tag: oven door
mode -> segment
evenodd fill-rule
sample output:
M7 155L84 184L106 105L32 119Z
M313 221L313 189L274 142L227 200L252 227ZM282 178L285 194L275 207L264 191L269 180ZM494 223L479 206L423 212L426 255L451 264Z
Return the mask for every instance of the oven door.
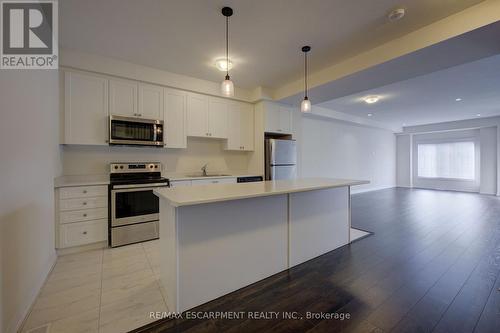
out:
M118 116L110 116L110 126L109 131L110 135L109 144L130 145L143 145L163 147L164 143L163 138L163 121L159 120L152 120Z
M154 187L133 187L135 188L111 189L111 227L127 225L151 221L155 221L159 219L159 199L153 192Z

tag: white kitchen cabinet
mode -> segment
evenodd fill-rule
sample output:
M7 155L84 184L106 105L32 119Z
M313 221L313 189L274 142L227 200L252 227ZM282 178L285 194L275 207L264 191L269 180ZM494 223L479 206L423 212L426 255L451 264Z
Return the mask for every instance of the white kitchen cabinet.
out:
M63 144L102 145L107 145L108 135L108 81L105 77L77 72L65 71L64 74L64 135Z
M226 150L254 151L254 109L252 104L235 102L231 104L228 110L227 136L228 138L226 145Z
M56 191L56 225L57 231L56 248L64 248L85 245L105 241L107 240L108 216L108 191L106 185L94 185L90 186L79 186L58 188Z
M109 87L110 87L109 101L110 113L112 115L116 115L132 117L137 117L140 115L138 111L138 83L134 81L129 80L115 79L110 79Z
M192 180L192 186L200 185L215 184L222 184L237 183L237 178L215 178L209 177L211 178L201 179L196 179Z
M227 138L227 115L229 103L228 101L220 98L215 98L209 97L208 118L208 132L210 137L219 138Z
M149 119L164 120L164 88L160 86L149 84L139 83L138 90L138 116L144 118Z
M265 132L288 134L292 134L292 128L291 123L292 113L291 115L292 110L291 108L277 103L267 102L264 104L265 116Z
M185 92L179 90L169 89L164 89L164 137L166 141L166 148L187 148L187 117L186 113L187 95Z
M170 188L180 187L185 186L191 186L192 184L192 180L174 180L170 181Z
M208 97L200 94L189 93L187 97L187 135L190 136L209 137L208 128Z
M188 136L218 138L222 139L227 138L227 113L229 101L219 98L214 98L198 94L189 93L187 97L187 132Z

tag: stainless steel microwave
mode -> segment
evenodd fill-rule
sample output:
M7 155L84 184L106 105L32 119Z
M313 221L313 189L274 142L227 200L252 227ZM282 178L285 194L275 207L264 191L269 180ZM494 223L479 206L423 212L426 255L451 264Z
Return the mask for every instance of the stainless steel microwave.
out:
M146 119L111 115L109 119L109 133L110 137L109 142L110 145L135 145L148 146L163 147L164 145L163 120L158 120Z

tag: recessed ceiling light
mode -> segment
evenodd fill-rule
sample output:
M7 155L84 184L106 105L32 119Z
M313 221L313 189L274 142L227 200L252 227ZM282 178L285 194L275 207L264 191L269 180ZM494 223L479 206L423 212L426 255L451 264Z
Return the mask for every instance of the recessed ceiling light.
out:
M405 16L405 12L406 12L404 8L396 8L388 13L387 16L387 17L390 22L394 22L399 20L403 18Z
M366 102L366 103L371 104L378 102L380 98L380 96L374 95L369 95L371 96L367 96L362 99Z
M402 123L402 126L406 126L406 123Z
M456 97L455 101L459 102L463 100L461 98L457 98Z
M366 115L369 117L372 117L372 114L370 113Z
M475 115L478 117L480 117L482 115L479 113Z
M215 63L216 67L221 71L225 72L229 69L230 71L233 67L233 65L231 61L229 60L227 63L226 59L217 59ZM227 68L228 67L230 68Z

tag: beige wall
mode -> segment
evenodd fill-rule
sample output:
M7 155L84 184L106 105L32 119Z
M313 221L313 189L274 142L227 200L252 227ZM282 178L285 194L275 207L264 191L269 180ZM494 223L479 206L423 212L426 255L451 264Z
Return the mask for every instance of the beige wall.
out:
M57 72L52 70L2 70L0 76L0 228L0 332L15 332L26 314L44 281L56 258L54 247L54 199L53 180L60 172L58 137L58 99L59 93Z
M199 172L202 166L208 162L208 172L246 172L248 168L248 159L251 153L228 151L224 151L224 140L198 138L188 138L188 149L175 149L122 147L118 146L63 146L63 174L68 175L93 174L104 174L108 172L108 165L112 162L158 161L163 163L164 171L179 173Z

